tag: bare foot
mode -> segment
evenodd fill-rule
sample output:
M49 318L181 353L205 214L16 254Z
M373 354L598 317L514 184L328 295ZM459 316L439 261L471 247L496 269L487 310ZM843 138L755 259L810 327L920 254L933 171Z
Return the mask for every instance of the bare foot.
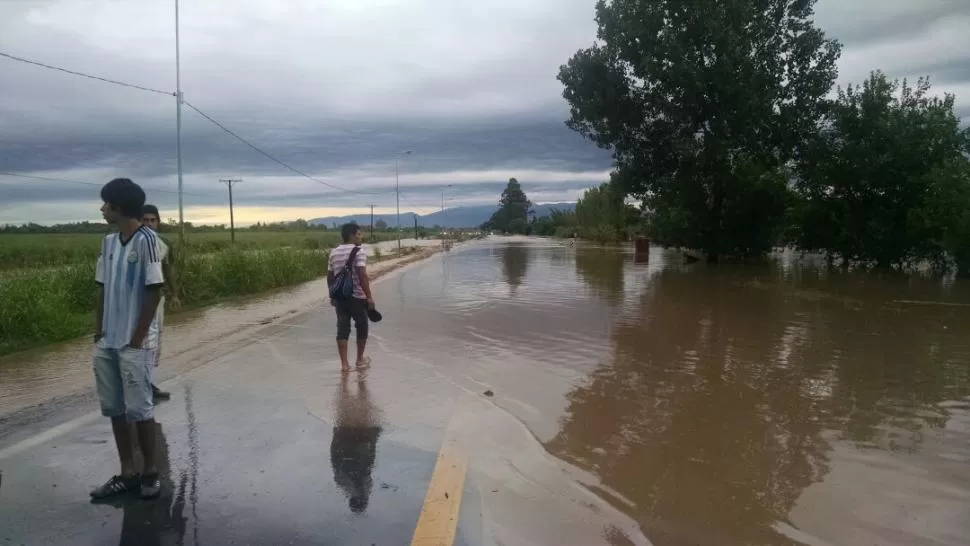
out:
M341 363L341 370L343 373L347 373L351 371L351 368L348 361L347 363L346 361Z
M366 357L362 359L357 361L356 364L357 369L365 369L369 367L371 363L371 359L368 357Z

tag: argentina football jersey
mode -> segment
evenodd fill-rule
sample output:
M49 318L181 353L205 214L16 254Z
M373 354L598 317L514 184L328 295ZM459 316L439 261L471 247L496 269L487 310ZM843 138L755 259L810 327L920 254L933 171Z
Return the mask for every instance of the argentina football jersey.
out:
M136 230L128 241L122 241L120 232L109 234L103 240L96 270L96 282L104 286L103 336L99 342L99 347L109 349L121 349L129 344L137 326L146 294L146 288L163 284L162 259L158 237L151 229L143 226ZM157 328L151 328L142 346L147 349L157 348L158 334Z

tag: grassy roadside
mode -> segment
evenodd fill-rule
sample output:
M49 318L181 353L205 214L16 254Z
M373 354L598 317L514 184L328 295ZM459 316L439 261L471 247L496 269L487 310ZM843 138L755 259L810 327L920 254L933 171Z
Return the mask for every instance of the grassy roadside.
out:
M104 233L65 233L61 234L0 234L0 272L16 270L67 266L95 262ZM237 241L233 243L228 232L204 232L187 234L185 245L187 254L207 254L231 249L246 250L289 248L305 250L326 250L340 243L339 233L331 231L278 232L242 230L237 233ZM371 242L387 241L396 238L396 233L376 232ZM163 232L163 237L174 243L177 239L177 234Z
M52 268L9 271L0 276L0 356L53 343L79 338L92 332L96 297L93 263ZM190 254L176 271L181 289L182 309L190 309L210 305L235 296L255 294L298 284L320 278L326 270L327 249L282 248L245 250L235 248L204 254ZM398 255L383 256L376 252L370 259L373 264ZM402 256L413 253L416 249L403 249Z

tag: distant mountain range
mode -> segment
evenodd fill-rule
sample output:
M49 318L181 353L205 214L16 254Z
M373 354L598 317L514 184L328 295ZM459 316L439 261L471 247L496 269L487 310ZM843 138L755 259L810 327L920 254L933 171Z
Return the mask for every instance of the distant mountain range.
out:
M489 220L491 216L498 208L494 205L484 205L482 206L456 207L422 216L411 212L402 212L400 221L403 228L413 227L415 216L419 226L429 227L438 226L449 228L468 228L477 227ZM323 224L327 226L340 225L350 222L355 222L362 226L369 226L371 221L370 214L360 214L349 216L316 218L308 221L316 225ZM552 210L575 211L575 203L535 204L536 217L549 216ZM389 226L393 227L397 225L397 216L393 214L375 214L374 219L375 223L382 218Z

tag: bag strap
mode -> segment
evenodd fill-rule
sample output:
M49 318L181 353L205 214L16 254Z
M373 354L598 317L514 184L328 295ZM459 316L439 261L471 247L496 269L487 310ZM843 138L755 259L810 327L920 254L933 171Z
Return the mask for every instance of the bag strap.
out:
M356 256L361 248L361 245L357 245L352 249L351 253L344 266L344 270L350 268Z

